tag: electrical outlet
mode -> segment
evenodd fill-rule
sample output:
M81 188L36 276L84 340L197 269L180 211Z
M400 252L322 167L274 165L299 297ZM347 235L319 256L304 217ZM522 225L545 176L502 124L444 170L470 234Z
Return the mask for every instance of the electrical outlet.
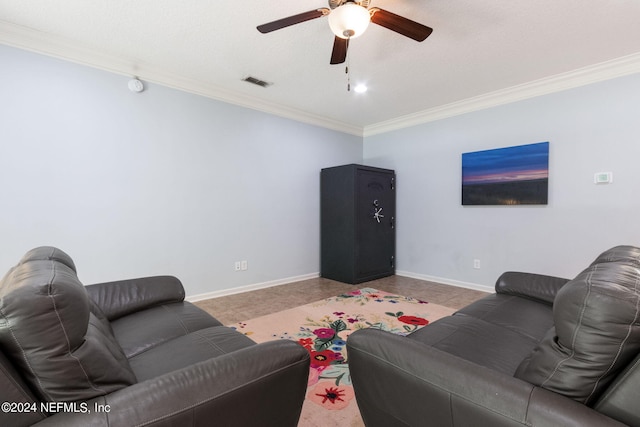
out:
M240 271L241 269L241 263L240 261L236 261L235 264L235 271Z
M242 260L241 263L241 270L244 271L248 269L248 264L247 260Z
M475 269L479 269L481 268L481 264L479 259L474 259L473 262L473 268Z

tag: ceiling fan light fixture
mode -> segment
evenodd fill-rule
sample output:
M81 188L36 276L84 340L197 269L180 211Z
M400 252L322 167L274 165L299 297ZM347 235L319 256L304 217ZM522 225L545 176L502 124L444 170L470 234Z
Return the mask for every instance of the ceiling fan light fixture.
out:
M354 91L357 93L363 93L367 92L368 89L366 85L362 83L360 84L359 84L354 87Z
M366 8L350 1L332 10L328 17L329 25L333 33L338 37L345 39L357 37L364 33L368 26L370 21L370 13Z

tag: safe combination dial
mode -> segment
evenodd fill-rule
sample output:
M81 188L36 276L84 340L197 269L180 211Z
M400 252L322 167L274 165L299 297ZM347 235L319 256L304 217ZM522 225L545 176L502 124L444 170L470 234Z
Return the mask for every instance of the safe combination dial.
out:
M384 218L384 215L382 214L383 208L379 206L379 202L376 198L373 202L374 208L373 214L373 218L379 223L381 222L381 218Z

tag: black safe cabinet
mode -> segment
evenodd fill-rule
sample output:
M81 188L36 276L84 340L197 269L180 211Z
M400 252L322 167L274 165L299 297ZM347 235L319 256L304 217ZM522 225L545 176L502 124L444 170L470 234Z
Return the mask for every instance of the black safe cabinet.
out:
M321 169L321 276L346 283L355 284L391 275L395 273L395 174L393 170L351 164Z

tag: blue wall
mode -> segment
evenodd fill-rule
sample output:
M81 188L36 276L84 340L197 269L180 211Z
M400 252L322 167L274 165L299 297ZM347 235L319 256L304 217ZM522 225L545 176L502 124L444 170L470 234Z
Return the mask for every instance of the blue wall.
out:
M619 244L640 245L640 227L637 222L640 209L640 119L640 75L636 74L400 130L365 138L364 157L366 164L396 169L398 177L397 266L402 273L417 277L436 279L451 283L492 287L498 275L507 270L529 271L572 277L584 268L602 251ZM508 206L474 207L461 205L461 153L533 143L550 141L549 204L545 206ZM594 185L594 172L613 171L614 183L609 185ZM473 269L473 259L481 260L481 269Z
M83 283L157 274L174 274L182 279L189 295L221 292L250 285L282 281L317 274L319 267L319 169L355 161L396 170L398 179L397 266L401 274L461 285L490 288L498 275L506 270L523 270L571 277L585 267L598 253L615 244L640 244L640 227L636 226L639 208L640 108L640 75L629 76L364 138L305 124L156 85L137 95L127 90L127 77L0 45L0 198L3 204L0 213L0 274L15 264L23 253L37 245L57 245L75 258ZM537 142L550 141L549 205L545 206L461 207L461 153ZM594 172L613 171L613 185L593 185ZM238 273L232 268L237 260L248 260L249 270ZM481 269L473 269L473 259L481 260Z
M0 276L30 248L41 245L55 245L68 252L76 262L82 282L86 283L157 274L174 274L183 280L188 296L319 273L319 170L324 167L362 161L362 138L285 119L152 84L141 94L130 93L126 85L130 78L0 45L0 143L2 151L0 157ZM234 262L247 259L249 270L237 273L234 269Z

